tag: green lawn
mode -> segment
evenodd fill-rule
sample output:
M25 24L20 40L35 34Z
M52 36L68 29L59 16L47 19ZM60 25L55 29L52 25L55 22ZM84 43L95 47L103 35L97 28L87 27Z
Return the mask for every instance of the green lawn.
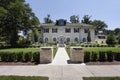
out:
M91 48L84 48L84 51L89 51L90 52L95 51L93 52L105 51L109 51L116 52L120 52L120 48L112 47L101 47L95 48L89 47ZM70 48L66 48L66 50L69 56L70 56Z
M120 52L120 48L112 47L100 47L98 48L84 48L84 51L88 51L92 52L92 51L96 52L101 51L109 51L116 52Z
M54 48L53 53L53 59L55 57L57 50L57 48Z
M40 48L12 48L8 49L1 49L0 52L39 52L40 50ZM56 46L53 50L53 58L56 54L57 50Z
M84 78L82 79L84 80L120 80L120 77L86 77Z
M48 80L48 78L46 77L32 77L28 76L30 77L20 76L0 76L0 80Z
M0 52L35 52L40 51L40 48L12 48L8 49L1 49Z

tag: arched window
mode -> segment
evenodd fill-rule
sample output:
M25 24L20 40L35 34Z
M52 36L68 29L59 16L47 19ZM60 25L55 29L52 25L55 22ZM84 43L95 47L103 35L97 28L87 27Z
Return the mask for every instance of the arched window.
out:
M76 36L75 41L78 42L78 38Z
M66 41L69 42L70 42L70 38L67 38Z
M56 42L56 38L53 38L53 41Z
M42 43L43 41L43 39L41 38L39 38L39 42Z
M83 42L87 42L85 37L84 39L83 37Z
M49 42L48 41L48 38L45 38L45 43Z

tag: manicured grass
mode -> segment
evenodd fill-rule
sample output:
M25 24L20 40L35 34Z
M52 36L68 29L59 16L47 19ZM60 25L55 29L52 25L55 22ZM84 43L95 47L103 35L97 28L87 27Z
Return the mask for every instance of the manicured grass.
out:
M53 59L55 57L57 50L57 48L54 48L53 53Z
M120 48L112 47L101 47L97 48L84 48L84 51L89 51L90 52L95 51L93 52L105 51L106 51L119 52L120 52Z
M82 79L84 80L120 80L120 77L86 77L84 78Z
M90 47L88 48L84 48L84 52L88 51L89 52L97 52L98 53L100 51L109 51L116 52L120 52L120 48L112 47L102 47L94 48ZM66 48L66 50L68 54L69 57L70 55L70 48L68 48L70 47Z
M46 77L32 77L28 76L30 77L20 76L0 76L0 80L48 80L48 78Z
M1 49L0 52L36 52L40 51L40 48L12 48L8 49Z
M70 55L70 48L66 48L66 50L69 57Z
M40 48L12 48L8 49L1 49L0 52L39 52L40 50ZM54 47L53 52L53 57L56 55L57 49L58 48Z

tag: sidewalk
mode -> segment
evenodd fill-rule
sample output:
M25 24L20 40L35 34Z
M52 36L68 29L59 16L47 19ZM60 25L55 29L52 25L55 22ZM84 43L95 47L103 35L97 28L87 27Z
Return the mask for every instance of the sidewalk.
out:
M0 75L12 75L27 76L44 76L49 77L49 80L82 80L82 77L110 77L114 76L112 77L119 76L120 78L120 65L100 65L102 66L96 65L84 66L78 65L80 64L76 65L70 65L72 64L68 65L47 65L39 64L41 65L29 66L0 66Z
M70 60L68 55L64 47L59 47L57 51L56 55L52 63L50 64L55 65L64 65L68 64L67 61Z

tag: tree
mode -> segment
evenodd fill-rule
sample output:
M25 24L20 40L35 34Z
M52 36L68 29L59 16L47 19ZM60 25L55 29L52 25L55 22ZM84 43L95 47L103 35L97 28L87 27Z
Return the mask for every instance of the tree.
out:
M5 38L6 38L7 42L11 44L11 46L15 47L17 45L18 37L19 39L18 33L19 31L23 31L25 32L30 31L28 30L32 28L30 27L36 24L35 22L38 21L34 19L36 18L35 14L34 14L29 6L29 4L27 4L26 5L25 0L6 0L8 1L4 0L0 0L0 7L4 8L2 9L0 9L4 14L4 16L0 14L0 23L1 29L0 27L1 32L0 33L2 33Z
M90 18L92 17L88 15L84 15L83 17L83 21L82 19L81 23L90 24L91 22Z
M70 17L70 22L73 23L79 23L79 16L73 15L71 16Z
M113 34L109 34L111 35L108 35L106 42L108 45L115 45L116 43L116 39L114 35Z
M120 35L119 33L118 40L118 44L120 44Z
M32 33L34 37L34 41L37 42L38 42L38 40L39 32L37 28L34 28L32 31Z
M105 29L106 27L107 29L107 25L104 21L98 20L94 20L93 22L92 20L90 24L94 25L95 27L96 25L96 34L100 32L98 31L104 31Z
M114 28L114 33L115 35L119 35L120 33L120 28L116 28L115 30Z
M53 23L53 22L50 18L50 14L48 14L47 17L44 18L44 22L47 23Z
M90 42L91 42L91 34L89 30L88 32L87 41Z

